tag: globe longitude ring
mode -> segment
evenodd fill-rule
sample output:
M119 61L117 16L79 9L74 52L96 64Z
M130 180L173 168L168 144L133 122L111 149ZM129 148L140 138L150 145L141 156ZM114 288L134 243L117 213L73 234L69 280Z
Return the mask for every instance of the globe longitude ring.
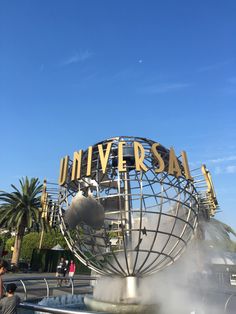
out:
M75 152L73 161L66 157L62 160L61 168L59 201L60 227L70 248L77 258L92 269L103 275L114 275L122 277L132 276L139 277L151 274L166 267L174 262L181 254L192 237L197 224L199 206L197 193L189 171L186 153L182 152L182 157L176 157L173 149L167 149L154 141L143 138L123 136L109 139L90 147L85 151Z

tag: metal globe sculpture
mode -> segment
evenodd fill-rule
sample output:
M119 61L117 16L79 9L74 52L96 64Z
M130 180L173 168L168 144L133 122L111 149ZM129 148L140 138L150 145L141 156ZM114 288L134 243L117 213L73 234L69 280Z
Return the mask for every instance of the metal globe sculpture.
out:
M62 164L64 178L60 188L59 197L59 213L61 230L70 248L78 259L92 269L103 275L113 275L123 277L141 277L158 271L173 263L181 254L191 239L196 228L199 208L198 199L198 194L190 177L186 175L186 164L180 158L175 156L173 149L167 149L151 140L143 138L122 136L109 139L90 147L86 151L78 153L73 162L66 156L67 165Z

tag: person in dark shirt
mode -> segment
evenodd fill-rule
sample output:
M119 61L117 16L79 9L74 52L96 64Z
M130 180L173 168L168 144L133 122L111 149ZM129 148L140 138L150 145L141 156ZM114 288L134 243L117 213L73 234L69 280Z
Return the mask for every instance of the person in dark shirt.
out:
M0 300L0 304L1 312L3 314L16 314L17 312L17 307L20 303L20 298L19 296L14 294L17 287L16 284L12 283L11 283L7 285L6 290L6 297L5 297Z
M66 264L64 258L65 257L61 257L60 261L57 267L56 277L58 278L57 282L57 286L61 286L62 284L63 278L65 277L66 271Z
M64 275L64 281L66 285L68 281L67 278L66 279L69 269L69 261L67 260L65 260Z

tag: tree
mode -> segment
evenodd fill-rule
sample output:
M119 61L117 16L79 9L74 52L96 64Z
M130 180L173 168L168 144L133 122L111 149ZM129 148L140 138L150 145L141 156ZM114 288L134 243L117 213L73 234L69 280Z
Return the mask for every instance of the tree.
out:
M40 233L34 232L30 232L23 237L20 255L20 259L24 260L25 261L30 261L32 256L33 249L37 249L39 244L40 238ZM42 249L50 249L54 247L55 245L60 244L63 248L68 250L68 248L65 240L63 236L59 230L50 230L52 231L46 233L44 239L43 237L42 245ZM13 245L15 241L15 237L12 237L6 241L5 249L10 252L11 248Z
M221 221L218 220L214 218L213 219L212 217L211 222L219 231L221 235L225 240L230 239L230 235L234 235L232 236L236 237L236 233L233 229L233 228L226 224Z
M19 189L12 185L11 186L14 191L10 193L4 191L0 191L0 227L4 227L13 230L15 230L16 234L13 253L12 258L12 263L16 265L18 264L21 246L23 237L27 228L29 230L36 226L39 230L39 227L45 228L45 222L41 215L41 204L40 199L42 190L42 186L37 178L32 178L30 181L28 177L20 179L20 187Z
M236 232L228 225L214 218L211 218L209 222L205 223L204 228L206 241L208 245L212 245L216 248L231 251L235 251L236 246L235 241L233 241L232 237L236 237Z

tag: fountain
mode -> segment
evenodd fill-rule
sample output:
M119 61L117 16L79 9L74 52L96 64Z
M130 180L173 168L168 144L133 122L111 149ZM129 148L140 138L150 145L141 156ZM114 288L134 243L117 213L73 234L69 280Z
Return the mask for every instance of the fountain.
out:
M89 310L112 313L158 313L160 305L158 300L143 302L143 282L157 272L162 273L173 267L186 249L192 243L194 238L201 236L201 231L198 227L199 221L207 221L215 212L218 205L210 175L206 167L202 166L200 175L198 168L193 176L190 172L186 153L181 151L181 156L177 157L173 148L168 149L158 143L144 138L123 136L108 139L91 146L87 150L75 152L73 160L67 156L62 159L59 180L59 190L56 198L48 193L46 183L43 194L43 208L46 209L50 200L58 212L60 228L70 249L79 260L100 276L98 284L107 278L110 283L105 290L113 290L108 296L95 287L93 296L89 295L84 298L84 302Z

